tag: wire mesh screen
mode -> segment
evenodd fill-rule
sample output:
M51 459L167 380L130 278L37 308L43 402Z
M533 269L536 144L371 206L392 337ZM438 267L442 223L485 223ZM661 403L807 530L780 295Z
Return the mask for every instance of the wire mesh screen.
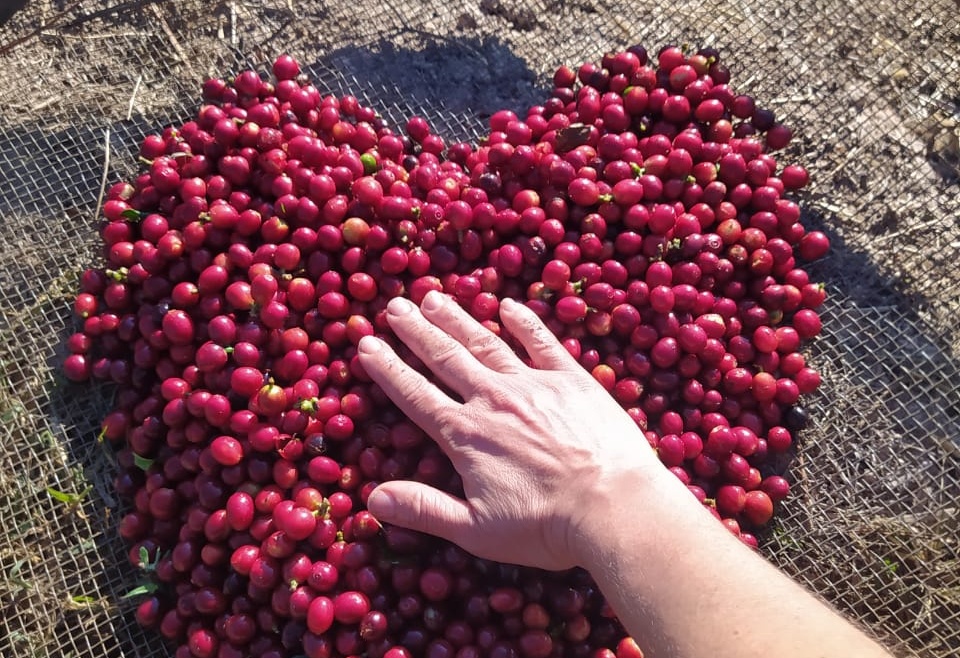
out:
M482 133L485 119L499 108L522 110L542 98L555 66L598 60L604 52L641 42L652 49L670 42L717 46L725 56L737 88L754 95L794 128L796 137L785 158L808 166L814 185L803 197L804 222L829 233L834 248L812 271L829 290L823 334L809 350L824 379L789 475L795 490L761 547L763 554L873 632L901 656L947 657L960 653L960 371L960 269L960 31L957 2L888 0L856 5L836 0L797 3L603 2L596 0L482 0L459 3L356 0L350 3L36 2L0 29L0 420L0 654L23 656L163 656L170 650L133 621L133 602L121 597L138 583L116 531L123 504L113 494L113 462L95 438L113 391L70 384L59 374L78 274L97 259L97 202L103 176L111 183L134 173L141 136L192 115L203 79L253 66L263 71L278 52L291 52L331 92L356 94L395 123L417 113L428 116L446 138L470 140Z

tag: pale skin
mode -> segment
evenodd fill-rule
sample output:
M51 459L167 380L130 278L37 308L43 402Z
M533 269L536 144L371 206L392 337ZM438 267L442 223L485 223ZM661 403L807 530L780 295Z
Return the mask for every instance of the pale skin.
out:
M701 507L680 481L662 466L635 423L597 382L583 370L528 308L506 299L500 306L501 324L523 345L533 365L529 367L504 343L443 294L431 291L419 308L404 298L390 301L387 317L394 332L459 399L455 399L404 363L384 341L368 336L358 345L362 366L398 406L437 441L463 479L464 500L417 482L395 481L382 484L369 496L368 509L381 520L442 537L483 558L553 570L582 567L589 571L626 628L650 658L845 657L890 657L883 648L741 543Z

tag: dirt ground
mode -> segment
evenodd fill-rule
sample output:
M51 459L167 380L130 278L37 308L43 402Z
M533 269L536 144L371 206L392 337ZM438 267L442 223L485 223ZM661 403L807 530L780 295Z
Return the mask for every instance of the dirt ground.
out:
M960 555L957 502L960 497L960 270L960 30L955 0L883 0L854 6L841 0L814 0L790 5L742 0L725 3L574 0L469 0L461 3L382 0L335 2L66 1L32 3L0 30L0 430L7 439L0 444L0 656L166 656L155 636L140 632L122 595L137 585L115 534L119 505L111 493L111 464L94 439L101 415L109 408L109 391L78 390L58 377L56 365L78 271L95 258L96 207L105 165L111 182L132 171L139 137L185 117L197 105L201 80L252 65L261 68L280 51L293 53L332 91L357 93L397 122L415 112L430 117L446 137L474 138L491 112L504 107L520 110L538 101L555 66L599 59L603 52L640 42L653 49L668 43L717 46L732 71L734 87L752 94L793 127L797 138L781 159L807 165L815 182L803 199L806 222L830 233L834 248L814 270L830 291L823 336L810 348L826 382L811 406L814 420L789 471L796 493L763 545L766 556L860 621L902 655L942 658L960 653Z

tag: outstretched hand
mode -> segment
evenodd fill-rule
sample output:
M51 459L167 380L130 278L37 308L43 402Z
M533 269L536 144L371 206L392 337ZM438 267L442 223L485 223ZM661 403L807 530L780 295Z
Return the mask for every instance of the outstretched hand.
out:
M571 356L531 310L520 303L505 299L500 306L500 322L524 347L534 367L527 366L504 341L476 321L453 300L438 292L429 292L419 308L407 299L397 298L388 303L388 319L394 332L432 372L464 401L455 400L399 358L391 348L376 337L365 337L358 346L362 366L404 413L436 440L462 478L465 500L414 481L394 481L381 484L369 496L368 507L380 520L442 537L483 558L557 570L583 565L587 517L619 490L666 474L635 422Z
M533 366L527 366L503 341L470 317L457 303L437 292L427 294L420 309L406 299L393 299L387 309L392 330L461 401L455 400L403 361L383 341L367 336L358 344L362 366L406 414L437 441L462 477L464 500L418 482L392 481L379 485L368 497L368 508L380 520L440 536L483 558L555 570L579 565L589 571L627 631L643 642L646 655L689 657L709 654L724 658L767 655L774 644L789 658L829 655L887 656L883 649L743 545L710 516L675 476L663 467L638 427L612 397L572 358L529 308L506 299L500 305L500 321L527 351ZM723 614L697 615L697 623L690 624L691 610L723 610Z

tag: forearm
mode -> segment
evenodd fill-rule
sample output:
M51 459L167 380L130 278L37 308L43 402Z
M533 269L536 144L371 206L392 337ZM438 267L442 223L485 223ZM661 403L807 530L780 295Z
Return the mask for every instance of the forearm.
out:
M772 649L782 658L842 656L889 657L884 650L786 576L743 545L701 507L666 470L663 477L637 485L636 481L606 482L597 509L610 509L609 514L591 521L580 540L586 548L584 562L626 628L650 658L744 658L769 655Z

